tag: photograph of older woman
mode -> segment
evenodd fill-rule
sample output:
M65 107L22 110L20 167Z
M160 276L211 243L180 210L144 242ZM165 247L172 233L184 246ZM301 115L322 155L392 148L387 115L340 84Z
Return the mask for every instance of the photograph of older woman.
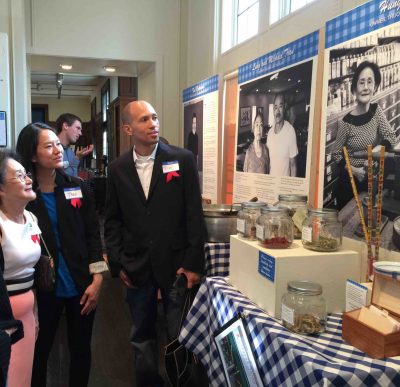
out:
M374 63L367 61L363 61L356 69L354 73L351 85L351 91L356 101L356 106L347 114L343 118L339 123L338 132L333 151L333 158L338 163L340 171L340 176L344 184L341 185L337 192L338 206L340 210L353 196L352 190L349 181L348 172L345 166L342 147L346 146L349 153L350 163L355 180L358 192L367 190L367 181L366 177L367 173L366 158L355 157L355 152L364 151L366 155L368 145L373 144L371 146L384 145L388 151L395 145L396 141L395 134L380 106L376 103L372 103L371 100L378 89L381 81L381 75L379 67Z
M245 157L243 168L243 172L259 173L268 174L270 166L269 154L266 144L262 141L263 133L263 117L259 112L255 118L253 122L252 129L252 133L254 137L252 142L249 146L246 152Z

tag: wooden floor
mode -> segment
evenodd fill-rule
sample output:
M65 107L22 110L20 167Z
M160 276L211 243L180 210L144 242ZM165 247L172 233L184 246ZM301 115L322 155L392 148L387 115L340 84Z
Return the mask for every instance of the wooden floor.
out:
M95 320L92 343L92 366L89 383L89 387L135 387L133 364L133 351L129 342L130 324L131 319L125 300L125 290L119 279L112 279L108 274L104 281ZM68 387L68 371L69 357L67 345L65 317L61 322L49 361L48 387ZM165 325L161 313L159 313L159 321L158 332L161 337L160 348L160 363L162 363L162 349L165 344L165 338L163 334Z

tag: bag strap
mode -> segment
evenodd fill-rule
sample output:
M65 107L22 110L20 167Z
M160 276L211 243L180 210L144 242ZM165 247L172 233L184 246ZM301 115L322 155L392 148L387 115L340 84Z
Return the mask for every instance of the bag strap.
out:
M43 236L42 238L42 234L39 234L39 237L44 246L46 251L49 258L52 259L52 257L47 247L47 244L45 242ZM32 219L35 223L37 223L31 212L29 212Z
M182 327L185 319L189 311L194 299L193 293L192 289L187 289L185 302L182 311L182 313L179 325L179 333L182 329Z

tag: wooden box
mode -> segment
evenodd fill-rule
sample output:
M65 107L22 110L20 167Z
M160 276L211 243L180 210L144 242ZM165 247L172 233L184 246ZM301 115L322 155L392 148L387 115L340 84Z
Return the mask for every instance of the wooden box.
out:
M400 332L387 334L383 334L375 329L368 326L358 320L361 308L343 314L343 318L342 335L343 339L355 347L366 353L370 356L377 359L400 355ZM400 321L400 280L395 279L383 274L375 273L372 294L372 299L371 304L388 311L391 317Z

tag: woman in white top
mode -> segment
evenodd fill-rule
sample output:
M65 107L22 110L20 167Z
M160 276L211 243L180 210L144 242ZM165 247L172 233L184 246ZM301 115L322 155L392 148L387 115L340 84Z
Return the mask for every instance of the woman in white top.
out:
M34 313L34 295L32 291L34 267L39 259L41 252L39 236L40 232L35 219L30 212L24 210L27 203L35 199L36 195L32 188L32 181L22 165L15 158L9 151L0 151L0 223L1 247L3 254L0 264L4 272L3 276L5 280L13 314L15 318L23 322L24 338L12 346L11 356L8 377L8 387L30 387L35 340L36 321Z

